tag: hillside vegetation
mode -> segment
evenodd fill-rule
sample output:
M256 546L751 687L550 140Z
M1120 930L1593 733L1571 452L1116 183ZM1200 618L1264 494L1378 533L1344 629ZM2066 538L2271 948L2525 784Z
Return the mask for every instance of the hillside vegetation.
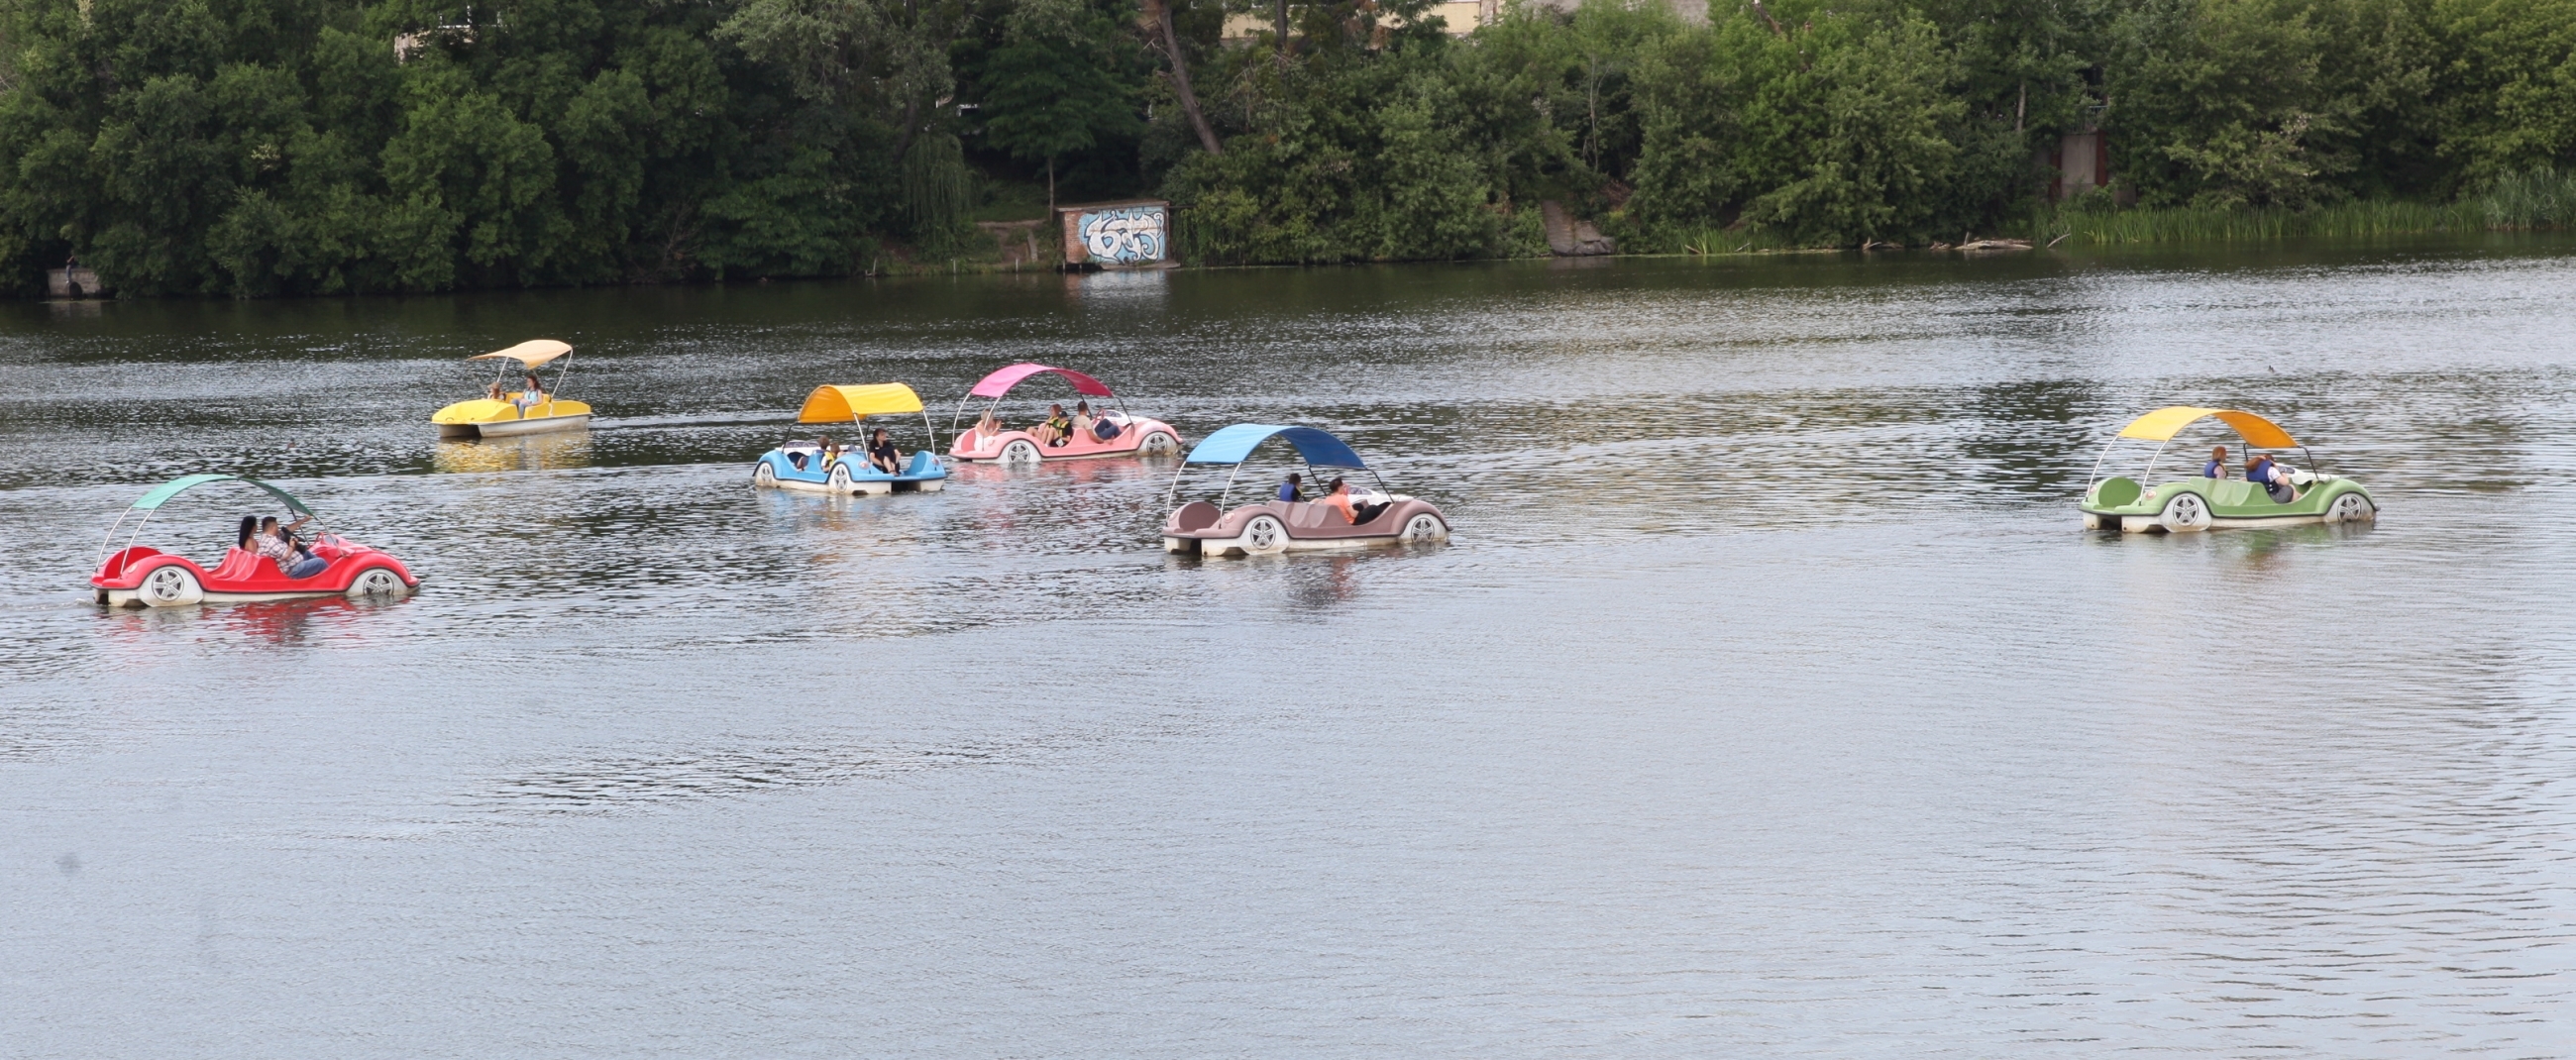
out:
M1191 260L1215 263L1464 258L1541 252L1537 202L1560 199L1633 251L1924 243L1998 232L2104 240L2432 227L2565 225L2576 218L2576 0L1712 0L1705 25L1683 22L1658 5L1596 0L1571 13L1525 5L1465 38L1450 38L1417 0L1233 3L1268 28L1248 41L1218 42L1229 7L1204 0L428 0L0 0L0 280L23 293L73 253L124 293L265 295L846 274L991 250L970 222L1040 212L1044 201L1160 193L1177 203L1177 241ZM2046 151L2063 132L2100 127L2116 185L2060 208L2045 203Z

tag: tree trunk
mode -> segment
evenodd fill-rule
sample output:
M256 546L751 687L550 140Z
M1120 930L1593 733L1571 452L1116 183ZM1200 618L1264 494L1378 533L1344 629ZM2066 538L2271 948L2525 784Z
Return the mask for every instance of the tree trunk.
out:
M1274 22L1277 39L1276 43L1279 54L1284 57L1289 53L1289 0L1276 0Z
M1185 55L1178 41L1170 0L1143 0L1145 15L1157 23L1166 56L1169 61L1175 90L1184 111L1205 150L1212 155L1222 154L1222 148L1211 127L1204 117L1189 80Z
M1751 10L1764 21L1775 35L1784 39L1788 36L1783 26L1771 14L1760 0L1747 0Z
M1056 204L1055 156L1049 155L1047 161L1049 218L1053 218L1055 214Z

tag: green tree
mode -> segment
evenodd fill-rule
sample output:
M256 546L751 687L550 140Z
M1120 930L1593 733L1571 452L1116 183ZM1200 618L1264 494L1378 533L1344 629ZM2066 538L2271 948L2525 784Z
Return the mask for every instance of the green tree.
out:
M1066 154L1087 150L1106 139L1134 137L1144 126L1135 111L1135 90L1117 77L1122 72L1115 42L1117 27L1111 20L1079 4L1052 0L1031 0L1019 6L1001 48L981 53L969 76L979 89L984 138L989 145L1023 160L1045 163L1050 211L1055 203L1055 163Z

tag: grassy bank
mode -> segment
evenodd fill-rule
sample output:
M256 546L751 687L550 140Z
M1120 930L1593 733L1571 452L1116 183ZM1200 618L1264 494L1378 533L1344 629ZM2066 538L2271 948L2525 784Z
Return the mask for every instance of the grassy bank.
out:
M2576 175L2541 169L2503 178L2482 193L2448 204L2389 201L2358 201L2304 209L2266 208L2109 208L2099 199L2043 210L2034 216L2022 234L2038 243L2057 241L2080 245L2259 242L2305 237L2360 238L2453 232L2514 231L2576 227Z

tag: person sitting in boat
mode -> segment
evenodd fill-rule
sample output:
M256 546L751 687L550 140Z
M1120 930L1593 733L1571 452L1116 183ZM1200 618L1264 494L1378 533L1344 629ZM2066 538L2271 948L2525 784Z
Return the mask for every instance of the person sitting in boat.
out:
M500 381L496 379L487 386L486 399L497 402L507 400L506 392L502 388Z
M1358 519L1350 499L1347 483L1343 478L1336 477L1328 485L1325 493L1316 499L1315 503L1331 508L1342 514L1347 523L1356 523Z
M1337 476L1329 484L1326 493L1315 502L1330 507L1342 514L1347 522L1354 525L1367 522L1374 518L1388 506L1384 503L1362 503L1355 500L1345 479Z
M2211 459L2204 466L2202 477L2223 481L2231 476L2227 464L2228 455L2226 447L2222 445L2213 448Z
M1291 503L1303 500L1302 489L1302 476L1297 473L1290 473L1277 492L1277 500Z
M545 403L547 399L537 375L532 372L524 376L525 388L514 404L523 416L533 407Z
M901 452L892 444L885 428L880 427L875 429L866 450L868 463L875 468L887 474L900 474L902 466Z
M835 464L841 454L841 448L831 436L823 435L818 440L818 458L815 467L819 470L826 472Z
M238 528L236 549L251 553L257 550L256 540L259 524L258 518L253 516L243 516Z
M1069 426L1072 433L1076 435L1088 434L1092 431L1095 421L1086 401L1077 401L1077 406L1069 421Z
M993 409L988 408L979 418L971 432L976 436L974 446L978 451L989 446L994 438L1006 430Z
M2259 454L2250 459L2246 471L2246 481L2262 486L2273 502L2281 504L2291 503L2298 499L2299 492L2291 481L2289 473L2269 455Z
M293 536L292 530L310 520L308 515L290 524L281 525L275 517L267 517L261 520L257 552L274 563L280 572L290 579L301 579L320 573L328 566L327 562L302 550Z
M1038 429L1038 434L1041 441L1050 447L1063 445L1069 439L1072 428L1072 422L1059 402L1050 406L1049 416Z

